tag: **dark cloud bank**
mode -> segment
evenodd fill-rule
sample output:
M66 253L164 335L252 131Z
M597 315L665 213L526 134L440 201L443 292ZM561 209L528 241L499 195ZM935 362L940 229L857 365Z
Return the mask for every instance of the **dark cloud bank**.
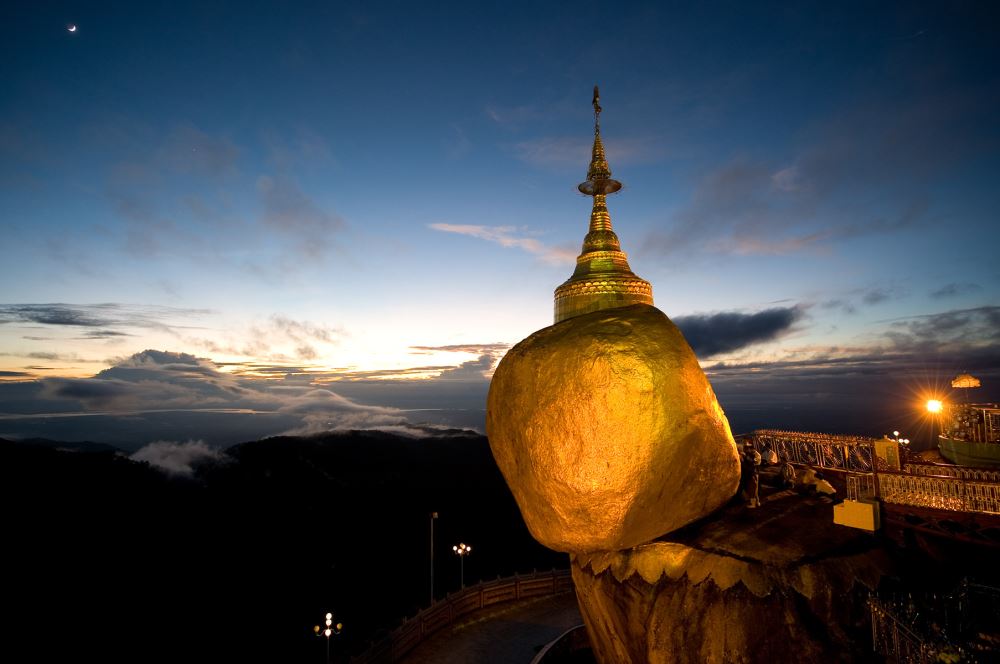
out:
M719 362L706 364L706 371L735 430L776 427L877 435L897 429L913 433L910 438L929 446L932 426L921 406L927 398L966 399L983 402L1000 402L1000 305L936 313L889 321L884 335L869 346L812 349L807 357L768 362L733 363ZM983 387L966 394L950 388L950 380L958 373L968 371L982 379Z
M131 305L116 303L107 303L87 305L56 303L42 304L0 304L0 324L9 323L31 323L55 326L62 326L90 328L136 327L149 329L165 327L164 321L180 316L200 316L211 312L201 309L186 309L147 305Z
M786 308L774 308L754 313L725 312L702 315L681 316L674 319L675 324L680 328L691 347L701 359L727 352L732 352L751 345L774 340L790 330L794 324L803 317L803 310L797 306Z

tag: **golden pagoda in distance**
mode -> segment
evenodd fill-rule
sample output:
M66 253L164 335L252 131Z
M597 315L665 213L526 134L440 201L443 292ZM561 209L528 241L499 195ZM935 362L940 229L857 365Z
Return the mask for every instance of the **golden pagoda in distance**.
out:
M556 323L584 314L600 310L637 304L653 305L652 288L650 283L638 277L631 271L626 255L621 249L619 240L613 229L606 204L606 196L620 191L622 184L612 178L600 135L599 117L602 110L599 104L599 90L595 85L593 100L595 119L595 134L591 161L586 181L577 186L581 193L594 197L589 229L573 275L555 290L554 317Z

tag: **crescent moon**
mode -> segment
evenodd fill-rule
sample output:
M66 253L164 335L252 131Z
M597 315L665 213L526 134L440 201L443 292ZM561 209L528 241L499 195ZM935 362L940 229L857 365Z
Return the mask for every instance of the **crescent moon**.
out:
M67 29L68 31L72 33L77 31L77 26L74 24L70 24Z

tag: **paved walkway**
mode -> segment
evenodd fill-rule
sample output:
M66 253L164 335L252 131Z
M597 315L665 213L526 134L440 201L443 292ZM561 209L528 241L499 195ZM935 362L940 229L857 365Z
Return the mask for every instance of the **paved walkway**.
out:
M511 602L477 612L435 634L415 648L402 660L403 664L529 664L539 649L573 626L583 624L574 593L568 592L553 596Z

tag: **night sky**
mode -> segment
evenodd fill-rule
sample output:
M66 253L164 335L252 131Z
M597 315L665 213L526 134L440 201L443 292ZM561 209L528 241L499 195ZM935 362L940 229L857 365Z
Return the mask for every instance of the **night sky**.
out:
M634 272L653 283L655 302L686 332L737 431L765 425L877 434L902 426L929 393L943 394L951 375L967 370L983 378L980 400L1000 394L1000 121L1000 20L993 2L772 4L498 3L7 2L0 12L5 31L0 62L0 435L130 442L205 440L210 446L289 431L376 427L417 432L420 423L481 428L489 372L509 346L552 321L552 290L569 276L589 219L590 200L574 190L585 177L592 134L591 87L601 85L603 135L612 171L626 188L607 203Z

